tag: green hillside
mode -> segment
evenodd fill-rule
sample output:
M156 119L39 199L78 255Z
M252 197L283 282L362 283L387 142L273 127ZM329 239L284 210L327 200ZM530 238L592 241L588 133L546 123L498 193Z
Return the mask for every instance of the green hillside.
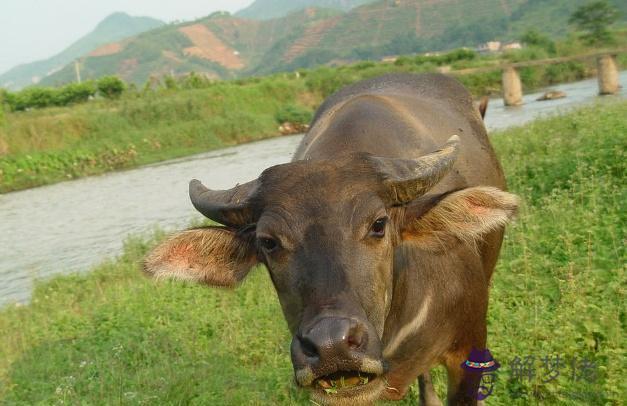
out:
M164 22L148 17L135 17L122 13L114 13L106 18L90 33L80 39L58 54L48 59L17 66L0 76L0 87L17 88L27 86L33 83L33 78L43 78L51 72L61 68L72 62L73 60L90 52L102 45L128 37L162 26Z
M89 55L81 59L82 77L86 79L98 78L104 75L115 74L127 81L142 84L152 76L160 77L166 75L177 76L195 72L209 78L222 79L246 76L255 71L258 66L268 66L275 70L282 65L283 55L296 42L305 35L308 26L336 17L339 11L324 9L312 9L307 11L302 10L283 18L264 21L247 20L234 17L226 13L217 13L197 21L165 26L120 42L120 49L116 52L106 55ZM48 85L57 85L75 80L74 65L69 65L60 71L44 79L42 83Z
M474 47L487 41L498 40L505 42L517 40L528 30L533 29L549 37L563 37L572 31L567 21L574 11L588 0L379 0L346 11L330 8L303 8L281 18L261 20L242 18L225 13L217 13L197 21L165 26L110 45L104 52L91 53L82 58L82 74L84 78L97 78L101 76L115 74L127 81L143 85L151 76L161 77L168 75L180 76L195 72L211 79L224 79L271 73L328 64L336 64L365 59L379 59L385 56L445 50L458 47ZM55 85L70 82L75 76L73 64L45 78L42 84ZM365 1L316 1L317 5L350 7ZM624 26L627 19L627 3L619 0L610 0L623 12L619 24ZM256 4L266 4L269 9L283 5L283 0L259 0ZM312 4L303 0L292 4Z
M236 17L264 20L283 17L295 11L304 9L310 7L335 9L346 11L358 6L374 2L375 0L256 0L251 5L236 13Z
M331 61L335 59L369 59L392 55L444 50L456 47L475 47L479 44L490 40L511 41L518 40L528 29L534 29L550 37L562 37L569 31L568 19L577 8L590 0L476 0L472 1L456 0L380 0L375 3L355 9L343 16L340 22L326 32L319 46L304 53L289 67L309 66L313 60L318 63ZM627 1L612 0L613 4L622 11L622 25L627 21Z

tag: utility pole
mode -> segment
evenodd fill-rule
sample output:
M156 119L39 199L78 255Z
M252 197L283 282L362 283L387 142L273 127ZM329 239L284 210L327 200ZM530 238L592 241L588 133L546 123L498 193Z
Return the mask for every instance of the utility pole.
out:
M75 60L75 68L77 83L81 84L80 66L79 60Z

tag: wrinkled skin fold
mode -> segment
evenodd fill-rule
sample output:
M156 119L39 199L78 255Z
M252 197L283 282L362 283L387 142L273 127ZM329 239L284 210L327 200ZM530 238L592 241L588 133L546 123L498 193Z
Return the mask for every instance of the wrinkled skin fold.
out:
M190 197L196 210L224 226L184 230L161 243L145 258L144 271L155 279L174 278L215 286L235 287L255 264L264 263L279 297L283 313L293 337L290 354L297 384L311 391L314 401L325 404L369 404L378 399L401 399L419 375L423 404L438 402L430 384L429 369L438 364L446 365L449 380L448 399L449 404L475 404L479 381L465 374L459 366L473 347L485 349L487 338L486 319L489 282L499 253L504 227L517 212L518 199L506 191L503 173L487 137L482 120L487 104L476 109L468 92L455 80L437 75L384 75L352 85L331 96L319 109L292 162L266 169L257 180L222 191L211 190L195 179L190 184Z

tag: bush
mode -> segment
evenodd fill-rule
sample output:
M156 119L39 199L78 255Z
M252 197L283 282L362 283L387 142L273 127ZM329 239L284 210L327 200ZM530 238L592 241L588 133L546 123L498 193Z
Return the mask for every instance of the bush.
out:
M544 59L550 57L546 49L536 46L530 46L523 49L508 51L504 54L504 59L511 62L522 62L526 61Z
M278 123L281 124L288 122L294 124L307 124L312 120L313 116L311 111L301 106L293 104L289 104L277 112L275 117Z
M56 92L53 88L34 87L28 88L20 92L16 95L15 102L13 109L15 110L22 111L31 108L43 108L55 105L56 97Z
M102 96L109 99L116 99L120 97L126 88L126 84L119 78L115 76L105 76L98 80L97 85L99 91Z
M459 61L466 60L473 60L477 58L477 53L473 50L464 48L460 48L449 52L441 56L440 59L443 63L448 64Z
M205 77L194 72L192 72L182 78L179 82L184 89L201 89L209 87L211 84L211 80Z
M352 66L353 69L358 71L363 70L369 69L374 67L377 65L372 61L363 61L358 63Z
M544 83L553 84L576 81L576 80L580 80L586 77L586 68L583 63L575 61L552 65L547 66L544 75Z
M431 63L439 66L444 65L448 65L460 61L468 61L473 60L477 58L477 54L474 50L463 48L459 48L443 54L439 55L417 55L413 60L414 64L421 65Z
M168 90L177 90L178 88L178 84L176 78L171 75L166 75L163 80L163 87Z
M521 41L528 46L533 46L545 49L550 55L555 55L557 51L555 42L548 37L540 33L534 29L530 29L521 37Z
M399 56L394 63L394 65L399 66L405 66L413 64L414 60L408 56Z
M69 84L57 90L55 96L54 105L61 106L66 106L72 104L85 102L95 95L97 91L96 86L91 80L89 82Z
M54 106L65 106L77 103L85 102L96 93L96 87L94 83L90 81L83 83L74 83L58 88L32 87L15 93L10 93L6 92L4 97L6 102L12 111L23 111L33 108L44 108Z
M7 94L6 90L0 88L0 124L1 126L4 122L4 114L6 99L6 94Z
M357 74L351 74L341 70L342 69L331 69L327 67L322 67L312 72L307 76L306 83L307 88L312 92L317 92L324 98L329 96L341 88L357 81L362 78Z

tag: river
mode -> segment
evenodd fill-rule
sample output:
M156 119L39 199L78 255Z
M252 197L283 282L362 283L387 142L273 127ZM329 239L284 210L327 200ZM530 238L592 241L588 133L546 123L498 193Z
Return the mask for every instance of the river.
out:
M119 254L124 240L130 234L145 234L157 225L169 229L186 227L193 217L201 217L193 208L187 196L188 180L198 178L211 188L229 188L237 184L254 179L267 167L289 161L302 136L289 136L276 138L142 167L137 169L86 178L28 190L0 195L0 304L28 302L35 280L48 278L56 274L86 271L104 259ZM552 114L580 105L627 97L627 91L624 87L619 96L597 97L597 79L583 81L551 87L567 93L567 98L541 102L534 101L541 93L525 95L523 107L505 108L501 99L491 99L486 121L489 131L522 124L543 115ZM627 71L622 71L620 81L627 84Z

